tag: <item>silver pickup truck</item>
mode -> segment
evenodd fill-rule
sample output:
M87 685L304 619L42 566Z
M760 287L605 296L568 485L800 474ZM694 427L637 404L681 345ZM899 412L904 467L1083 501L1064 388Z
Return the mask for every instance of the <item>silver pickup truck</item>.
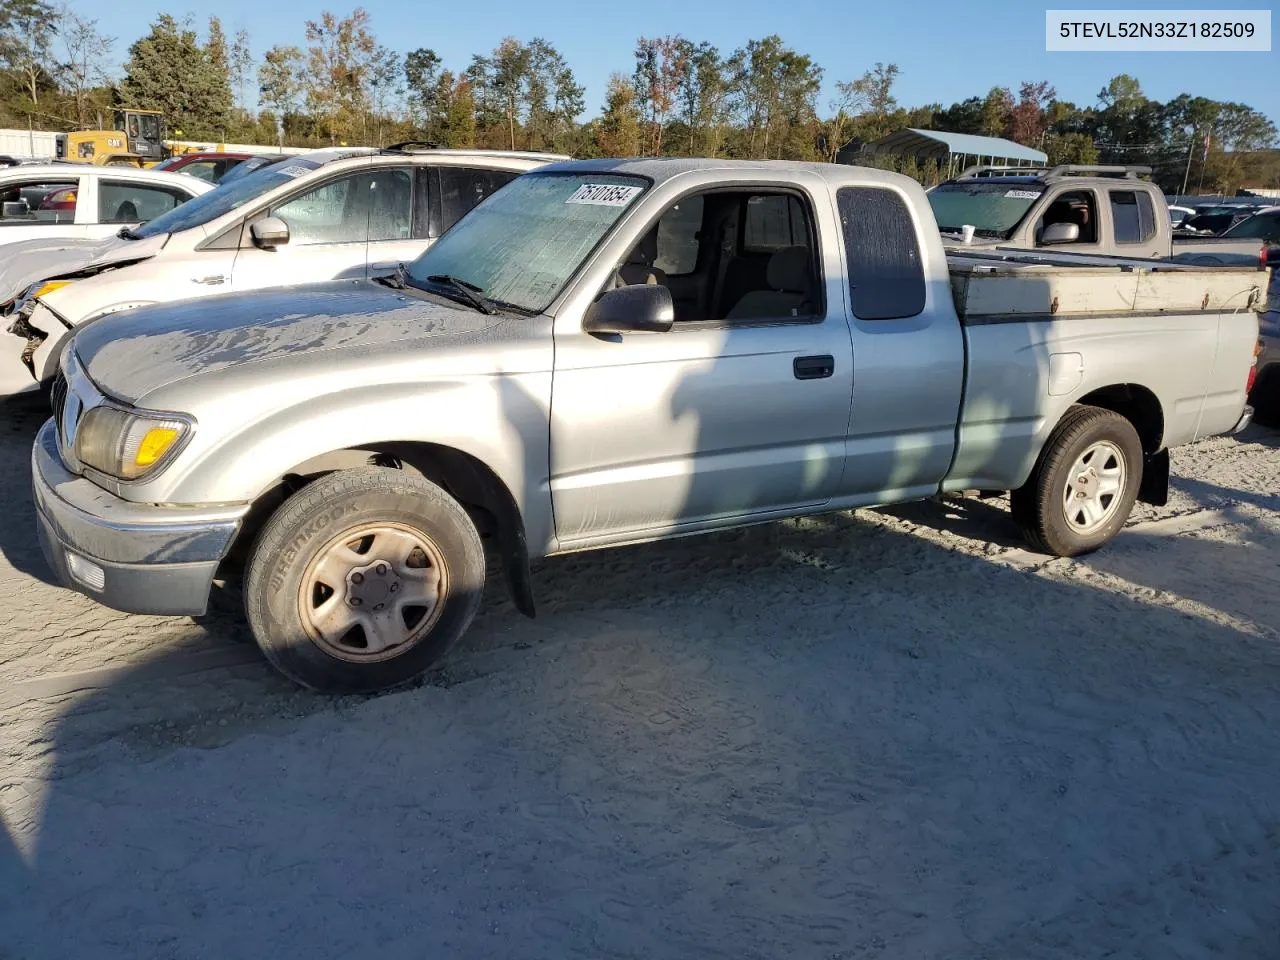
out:
M410 680L433 664L466 630L481 600L487 538L521 612L534 614L531 559L783 518L974 490L1013 490L1013 513L1036 549L1065 556L1097 549L1122 527L1136 499L1164 502L1170 447L1241 427L1257 335L1257 271L1064 265L969 255L948 261L922 189L907 177L836 165L664 159L562 162L522 176L490 197L415 261L385 277L213 297L116 314L82 328L65 352L53 389L55 412L32 449L41 545L63 583L117 609L158 614L201 614L216 582L241 578L248 621L267 658L293 680L320 690L373 690Z
M1141 177L1151 172L1149 167L1063 165L1050 168L995 166L978 166L930 190L928 195L947 248L977 248L1049 249L1073 254L1173 260L1198 265L1266 265L1268 245L1258 238L1175 236L1164 195L1154 183ZM972 228L972 239L966 240L965 227Z

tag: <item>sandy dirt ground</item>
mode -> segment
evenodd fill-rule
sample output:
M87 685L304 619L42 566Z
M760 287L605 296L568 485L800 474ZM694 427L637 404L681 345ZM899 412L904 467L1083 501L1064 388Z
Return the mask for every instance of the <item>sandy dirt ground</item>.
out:
M1175 452L1175 498L1163 509L1142 508L1112 546L1082 561L1049 560L1022 550L1001 500L928 503L800 521L550 562L537 572L540 618L528 622L494 589L470 635L429 684L374 698L324 698L296 691L264 666L230 604L200 621L119 615L50 585L33 536L26 458L40 416L6 410L0 440L0 958L669 958L1278 958L1280 946L1280 434L1256 428Z

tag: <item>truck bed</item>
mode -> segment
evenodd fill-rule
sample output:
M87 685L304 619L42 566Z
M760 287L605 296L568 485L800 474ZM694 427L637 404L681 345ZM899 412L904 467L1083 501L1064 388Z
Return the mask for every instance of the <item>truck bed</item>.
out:
M1268 275L1259 269L1228 266L1201 266L1158 261L1057 253L1047 254L1015 251L953 252L947 254L954 304L962 322L993 322L1000 317L1059 318L1066 316L1163 315L1255 309L1262 295Z

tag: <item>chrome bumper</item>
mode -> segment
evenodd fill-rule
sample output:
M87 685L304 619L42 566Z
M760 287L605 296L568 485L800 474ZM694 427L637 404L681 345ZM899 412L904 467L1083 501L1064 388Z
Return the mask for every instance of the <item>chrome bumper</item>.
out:
M229 549L248 506L205 508L168 507L128 502L67 471L58 454L54 422L50 419L40 430L32 451L32 480L39 538L44 555L62 584L115 609L136 613L175 615L204 614L216 569Z

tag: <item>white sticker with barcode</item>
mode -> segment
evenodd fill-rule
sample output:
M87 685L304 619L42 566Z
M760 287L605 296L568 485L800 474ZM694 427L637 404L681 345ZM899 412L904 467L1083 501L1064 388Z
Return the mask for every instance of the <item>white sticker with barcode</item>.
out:
M310 168L294 165L290 165L281 169L279 173L292 179L310 172Z
M608 184L582 184L565 202L569 204L583 204L622 207L627 206L634 197L643 189L639 186Z
M1036 199L1040 196L1040 192L1013 189L1008 191L1004 195L1005 198L1027 199Z

